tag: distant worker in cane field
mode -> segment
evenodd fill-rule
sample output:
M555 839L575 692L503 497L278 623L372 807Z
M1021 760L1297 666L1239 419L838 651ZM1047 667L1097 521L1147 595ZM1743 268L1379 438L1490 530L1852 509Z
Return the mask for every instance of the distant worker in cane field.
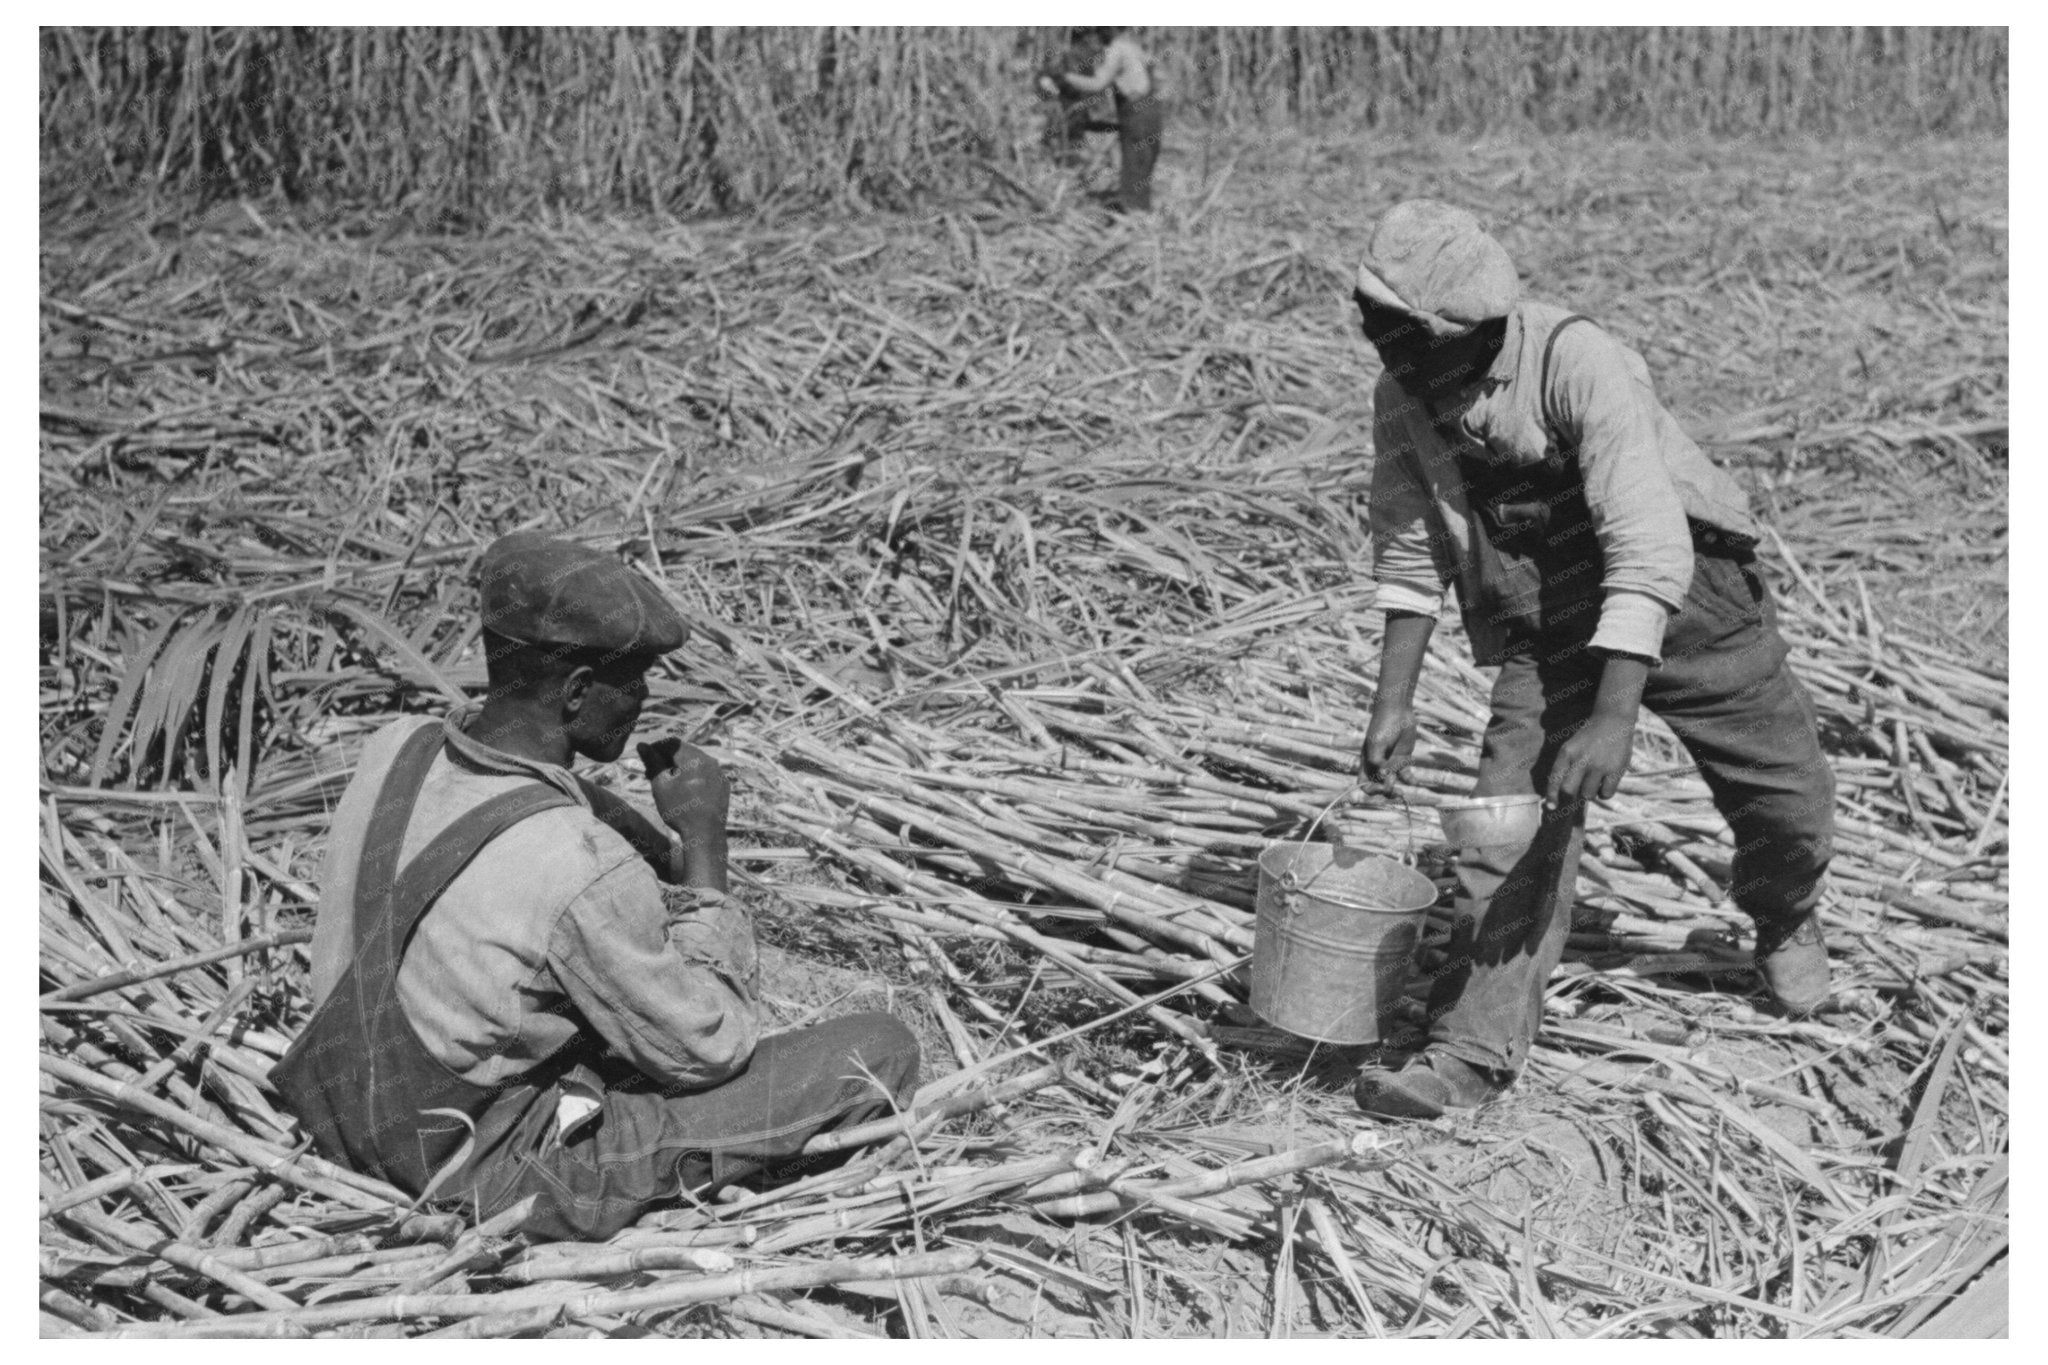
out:
M1834 785L1808 694L1789 670L1772 599L1752 553L1759 532L1742 489L1696 447L1658 400L1642 357L1586 317L1522 298L1509 254L1467 212L1430 200L1398 203L1379 221L1355 278L1354 303L1386 370L1375 389L1375 462L1369 503L1377 606L1385 612L1384 650L1360 767L1368 783L1390 782L1410 761L1418 732L1412 700L1445 586L1454 584L1476 662L1498 668L1474 795L1543 797L1533 834L1459 852L1454 930L1429 995L1427 1046L1403 1065L1363 1068L1355 1090L1361 1109L1386 1117L1428 1117L1491 1100L1518 1076L1540 1023L1546 983L1567 941L1588 801L1611 799L1627 770L1640 706L1661 715L1691 753L1734 835L1732 899L1756 923L1755 965L1769 994L1791 1015L1815 1010L1829 995L1830 969L1815 915L1832 849Z
M526 531L489 545L479 566L489 696L441 719L402 717L372 736L335 814L311 950L315 1014L272 1075L280 1094L322 1155L415 1194L462 1204L484 1219L538 1196L523 1229L535 1238L603 1240L665 1202L800 1168L808 1139L892 1112L915 1085L920 1055L912 1032L889 1014L857 1014L763 1037L757 948L748 911L726 895L728 782L711 755L671 737L638 748L668 837L625 800L570 773L573 760L616 761L641 715L651 665L685 641L684 623L654 586L609 555Z
M1091 132L1113 132L1117 129L1116 121L1098 116L1103 104L1108 103L1098 94L1083 94L1066 88L1061 79L1068 74L1092 74L1100 64L1106 46L1095 28L1075 27L1067 30L1067 42L1054 58L1039 69L1036 88L1049 102L1043 136L1044 146L1053 164L1070 167L1078 164L1085 135Z
M1099 64L1091 74L1062 73L1058 80L1068 90L1091 96L1106 89L1113 91L1117 115L1120 179L1117 206L1123 211L1150 211L1152 204L1152 178L1163 130L1163 108L1157 96L1152 61L1127 28L1105 27L1094 30L1106 46Z

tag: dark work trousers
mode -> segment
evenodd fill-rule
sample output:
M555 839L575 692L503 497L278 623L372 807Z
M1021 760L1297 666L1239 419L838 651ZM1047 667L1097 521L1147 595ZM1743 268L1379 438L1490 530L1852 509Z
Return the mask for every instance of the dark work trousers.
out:
M1119 206L1126 211L1149 211L1152 207L1152 178L1163 131L1163 108L1152 94L1128 99L1119 92L1117 98L1120 175Z
M477 1217L489 1217L532 1193L543 1195L526 1231L541 1239L604 1240L632 1223L644 1213L763 1173L789 1178L828 1165L839 1156L803 1158L800 1151L809 1138L888 1115L907 1102L917 1080L920 1057L916 1038L902 1022L885 1013L867 1012L827 1020L811 1027L763 1037L744 1073L710 1090L669 1094L636 1073L626 1073L604 1092L598 1118L564 1140L557 1137L554 1104L533 1104L519 1119L517 1132L467 1175L460 1196L477 1205Z
M1735 838L1732 899L1761 926L1793 923L1815 907L1832 848L1834 782L1819 743L1811 698L1789 670L1770 594L1747 553L1698 551L1688 600L1667 627L1663 664L1649 673L1643 703L1667 722L1695 760ZM1530 843L1461 852L1455 925L1446 963L1433 979L1429 1003L1430 1045L1477 1066L1518 1074L1540 1024L1546 982L1560 959L1568 935L1583 836L1585 804L1574 802L1547 813ZM1518 641L1496 676L1475 795L1525 794L1540 791L1560 745L1590 717L1604 660L1585 648L1583 631Z

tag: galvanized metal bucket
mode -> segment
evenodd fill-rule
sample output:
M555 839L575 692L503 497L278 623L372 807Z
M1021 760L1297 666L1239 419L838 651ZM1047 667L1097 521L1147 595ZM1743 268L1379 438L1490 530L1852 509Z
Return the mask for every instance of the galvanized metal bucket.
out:
M1438 893L1430 879L1396 861L1353 848L1314 843L1273 846L1260 857L1251 987L1251 1007L1270 1024L1302 1037L1329 1043L1356 1044L1377 1041L1392 1005L1404 993L1426 912Z

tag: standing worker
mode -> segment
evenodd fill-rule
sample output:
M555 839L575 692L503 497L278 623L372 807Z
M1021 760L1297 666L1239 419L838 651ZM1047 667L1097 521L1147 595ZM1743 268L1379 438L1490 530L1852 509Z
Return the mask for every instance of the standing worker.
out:
M1387 1117L1428 1117L1491 1100L1517 1077L1540 1023L1545 989L1569 931L1587 800L1612 798L1628 766L1639 705L1660 714L1690 751L1734 835L1732 899L1757 923L1754 962L1770 995L1791 1015L1815 1010L1829 994L1829 966L1815 915L1833 842L1833 778L1819 744L1811 699L1789 670L1772 599L1754 561L1757 528L1740 487L1700 452L1657 399L1642 357L1584 317L1519 297L1514 263L1468 212L1418 199L1387 211L1357 272L1353 299L1385 369L1374 394L1376 459L1369 502L1378 606L1387 613L1380 674L1360 765L1367 782L1390 782L1409 762L1417 734L1412 699L1445 585L1454 583L1476 662L1497 668L1475 795L1541 794L1547 801L1539 829L1526 843L1461 851L1454 931L1430 992L1428 1044L1402 1068L1366 1067L1355 1088L1361 1109Z
M728 784L715 760L675 738L639 746L658 810L678 843L624 801L569 772L574 757L616 761L641 714L651 663L684 642L684 624L656 589L613 557L527 531L494 541L479 563L489 696L441 721L415 716L394 721L370 739L334 819L311 951L315 1015L272 1075L279 1092L322 1155L414 1194L461 1202L483 1219L537 1194L525 1231L538 1238L603 1240L662 1203L793 1166L810 1137L890 1112L914 1087L920 1054L913 1034L889 1014L857 1014L762 1038L756 944L747 911L725 896Z
M1056 58L1041 68L1037 78L1038 91L1053 102L1047 110L1043 141L1051 160L1058 166L1078 165L1083 139L1088 132L1114 131L1115 123L1097 117L1101 96L1084 94L1066 89L1061 81L1065 75L1091 73L1100 64L1105 47L1095 28L1075 27L1067 30L1068 42Z
M1100 27L1094 31L1107 46L1100 63L1090 76L1064 72L1059 79L1066 88L1087 96L1112 89L1117 110L1120 166L1119 208L1125 211L1151 211L1151 181L1163 130L1163 110L1156 95L1151 60L1125 27Z

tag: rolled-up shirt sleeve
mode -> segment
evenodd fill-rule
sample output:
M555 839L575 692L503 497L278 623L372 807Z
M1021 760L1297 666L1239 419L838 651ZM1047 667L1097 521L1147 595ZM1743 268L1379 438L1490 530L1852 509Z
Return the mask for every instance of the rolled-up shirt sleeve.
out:
M1440 559L1431 520L1432 500L1415 467L1413 453L1390 406L1406 400L1384 383L1376 394L1374 424L1375 461L1369 500L1369 516L1373 547L1374 606L1381 610L1438 616L1449 576Z
M699 1089L724 1081L745 1067L758 1040L757 951L745 910L716 892L661 887L646 864L636 859L619 866L590 885L560 917L549 942L548 963L571 1002L614 1051L655 1082L680 1089Z
M1660 406L1646 375L1639 375L1622 345L1593 327L1574 327L1557 337L1549 399L1567 445L1576 440L1587 507L1603 556L1604 603L1590 648L1659 658L1666 616L1682 608L1691 578L1694 548L1681 496L1670 475L1661 445Z
M1661 646L1671 613L1655 598L1633 591L1613 591L1606 594L1594 639L1588 643L1591 649L1636 656L1661 663Z

